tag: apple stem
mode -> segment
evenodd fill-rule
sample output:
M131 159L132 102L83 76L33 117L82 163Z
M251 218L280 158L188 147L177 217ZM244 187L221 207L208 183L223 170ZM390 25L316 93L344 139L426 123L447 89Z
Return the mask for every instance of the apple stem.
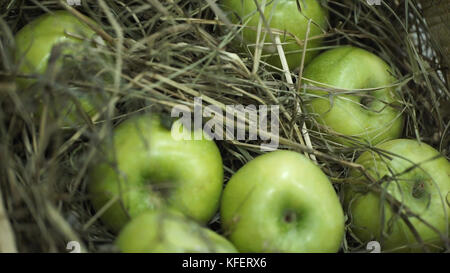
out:
M296 221L297 215L294 211L287 211L284 216L284 221L288 223L291 223Z

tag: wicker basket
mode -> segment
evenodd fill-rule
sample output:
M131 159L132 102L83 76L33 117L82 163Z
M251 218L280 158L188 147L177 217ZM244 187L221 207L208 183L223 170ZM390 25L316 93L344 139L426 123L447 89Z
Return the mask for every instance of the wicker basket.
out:
M426 19L429 29L432 38L436 44L436 48L442 59L442 65L445 66L446 75L447 83L450 82L450 15L450 0L431 1L427 0L421 0L419 1L422 6L423 13Z

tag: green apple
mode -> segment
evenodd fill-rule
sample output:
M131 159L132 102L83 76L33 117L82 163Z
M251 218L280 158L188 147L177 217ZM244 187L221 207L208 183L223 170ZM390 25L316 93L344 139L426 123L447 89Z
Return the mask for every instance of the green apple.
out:
M369 151L364 152L356 161L367 169L368 173L379 182L382 189L407 207L441 232L444 237L449 238L450 211L449 204L450 182L450 163L436 150L427 144L407 139L396 139L377 145L377 151L383 151L386 157L377 152ZM366 177L358 171L351 170L344 192L345 196L345 203L352 221L352 230L357 237L364 242L375 240L381 242L382 250L406 252L422 250L411 231L403 220L393 210L386 199L379 192L371 191ZM415 217L407 217L430 250L435 251L441 249L444 243L436 232L431 229Z
M84 23L80 21L70 13L66 11L55 11L55 12L44 14L26 25L15 35L16 53L16 57L19 63L18 72L25 75L42 74L45 72L52 49L56 45L64 43L82 43L93 38L95 33L91 28ZM26 87L34 81L27 79L18 79L19 86Z
M334 189L327 177L314 163L301 154L290 151L275 151L257 157L245 165L235 173L227 184L224 191L221 204L221 219L223 226L231 241L240 252L337 252L344 236L344 216L342 207Z
M307 40L307 51L305 55L305 63L308 63L318 52L317 47L321 46L323 39L320 37L327 28L328 24L328 12L327 8L321 6L320 1L314 0L267 0L264 9L264 17L271 29L282 31L280 37L290 70L294 69L301 65L304 44L297 42ZM249 46L251 51L254 51L257 38L257 27L261 19L261 15L257 10L256 1L260 7L264 0L244 0L221 0L221 4L233 23L242 23L245 27L242 32L243 41ZM282 68L279 55L275 45L266 29L264 21L262 23L261 41L265 31L266 33L265 45L263 49L264 56L263 60L277 67ZM309 36L306 37L309 19L313 20L310 25ZM300 9L296 5L300 3Z
M90 174L88 189L93 204L97 211L107 209L102 214L102 220L114 230L118 231L132 218L145 211L165 207L173 208L202 223L207 222L217 211L223 186L223 169L221 155L215 143L205 134L201 140L187 140L188 134L196 134L183 129L180 133L187 135L180 140L173 137L171 130L175 128L183 128L178 121L173 124L171 129L167 129L162 123L160 118L152 114L146 114L134 117L120 124L114 131L111 145L105 145L107 160L93 165Z
M45 73L52 50L55 46L64 44L63 51L63 55L80 54L84 48L80 46L87 42L90 43L94 37L95 33L89 26L79 20L70 13L66 11L53 11L55 12L44 14L23 27L15 36L15 53L18 64L19 64L17 73L32 76L38 76ZM74 104L69 101L60 107L65 120L64 124L67 125L80 120L76 114L76 108ZM77 98L78 98L82 109L91 117L97 113L92 101L97 98L78 92ZM17 77L16 81L17 85L20 89L25 89L37 81L32 78L27 78ZM60 67L62 64L62 57L55 63ZM73 46L68 45L80 45L76 51Z
M402 111L398 104L398 99L395 93L395 88L390 87L396 80L391 74L390 67L379 57L363 49L349 46L343 46L325 52L315 58L305 69L303 76L303 82L316 87L306 90L309 99L305 104L307 111L314 115L316 122L334 135L343 135L352 137L369 144L375 145L381 142L400 137L402 133L403 125ZM341 144L349 144L343 137L330 137ZM369 89L364 91L360 89Z
M121 231L115 243L121 252L134 253L216 253L237 253L236 248L225 238L209 229L203 227L196 222L189 219L177 211L168 210L164 210L151 211L143 213L129 222Z

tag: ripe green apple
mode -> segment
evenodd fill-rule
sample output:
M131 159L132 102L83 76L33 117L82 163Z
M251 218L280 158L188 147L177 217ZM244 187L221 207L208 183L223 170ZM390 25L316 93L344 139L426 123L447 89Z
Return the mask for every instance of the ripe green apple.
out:
M206 222L217 212L223 185L223 169L221 155L215 143L205 134L201 140L189 140L185 138L178 140L172 137L171 129L167 129L162 123L160 118L152 114L147 114L134 117L120 124L114 131L111 145L106 145L107 154L107 161L100 161L91 168L88 189L93 204L97 211L101 210L106 204L108 209L102 214L102 220L114 230L118 231L132 218L145 211L165 207L175 208L190 217L202 223ZM178 122L173 123L172 128L180 128ZM196 134L183 130L180 134ZM108 207L108 201L113 204Z
M306 91L310 100L305 103L306 110L315 116L317 122L331 132L353 137L361 141L374 145L381 142L401 137L403 126L403 120L402 111L397 104L398 100L394 88L390 87L396 80L391 74L390 68L381 58L363 49L349 46L343 46L325 52L315 58L305 69L303 74L304 82L310 85L315 85L316 89L311 88ZM342 137L330 137L341 144L349 143ZM361 89L373 89L368 91L361 91ZM324 87L330 89L325 91ZM382 87L386 88L374 90Z
M41 16L24 26L15 36L15 53L16 59L19 65L17 73L25 75L41 75L45 73L52 50L57 45L80 44L79 51L84 50L81 46L85 42L91 42L95 34L93 30L70 13L66 11L55 11ZM94 116L97 112L93 104L93 100L99 98L94 98L85 94L81 94L77 96L82 108L90 117ZM65 119L64 125L68 125L79 120L76 114L76 108L74 104L70 102L60 108ZM17 85L20 89L24 89L36 82L35 79L27 78L17 77L16 81ZM80 52L74 52L74 47L64 45L62 55L79 54ZM62 57L56 61L57 66L62 66Z
M344 233L344 216L342 207L334 189L327 177L314 163L301 154L290 151L275 151L260 156L252 160L235 173L227 184L224 191L221 204L221 219L223 226L231 241L240 252L338 252Z
M93 30L84 23L80 21L70 13L66 11L53 11L55 12L44 14L26 25L15 35L16 53L16 57L19 63L18 72L22 74L42 74L45 72L52 49L56 45L69 42L82 44L84 40L92 39L95 34ZM26 87L34 81L27 79L18 79L19 86Z
M385 151L386 156L381 156L378 152L368 151L364 152L356 161L367 169L368 173L380 183L381 187L413 212L418 215L437 229L447 238L450 221L449 195L450 191L450 163L437 150L426 144L414 140L402 139L396 139L377 145L377 151ZM351 170L348 181L354 183L347 183L344 191L345 195L345 203L352 220L352 229L359 239L365 242L376 240L380 242L383 250L388 251L413 252L422 250L418 244L413 234L402 219L394 212L388 202L378 193L369 190L368 181L359 171ZM417 218L409 217L410 221L424 242L429 246L429 250L435 251L443 246L443 242L436 232L429 228ZM384 210L384 226L382 214Z
M305 64L309 62L318 52L316 48L321 45L323 39L318 37L327 29L328 23L328 10L324 7L322 7L320 1L314 0L304 0L300 1L294 0L267 0L264 10L264 16L271 29L275 29L283 32L280 37L290 70L294 69L301 65L303 45L297 42L293 35L300 41L304 41L308 37L307 46L307 51L305 55ZM257 38L257 29L261 16L254 1L230 0L221 0L224 10L228 13L230 18L233 23L242 23L245 27L242 32L243 41L254 51ZM282 68L279 55L275 45L270 36L269 32L266 33L265 45L263 49L263 54L267 56L264 60L270 64ZM309 36L306 37L309 18L311 20ZM264 34L266 25L262 23L261 40ZM258 5L261 6L263 0L257 0ZM300 9L296 5L300 4Z
M115 243L121 252L134 253L233 253L237 253L236 248L226 239L218 234L207 228L203 227L196 222L189 219L177 211L161 209L161 210L145 212L132 220L122 229Z

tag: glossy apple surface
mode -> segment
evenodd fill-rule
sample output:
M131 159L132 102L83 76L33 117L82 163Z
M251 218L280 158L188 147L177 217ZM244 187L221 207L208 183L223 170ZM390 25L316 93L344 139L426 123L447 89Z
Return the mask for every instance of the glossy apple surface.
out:
M395 93L395 88L387 88L396 81L391 75L390 68L381 58L363 49L349 46L344 46L327 51L316 57L305 69L303 82L321 88L327 88L327 91L314 89L307 90L307 101L305 105L309 113L313 115L318 123L323 126L322 131L327 131L353 137L360 141L374 145L381 142L401 137L403 126L403 119L401 107L398 103L398 97ZM334 140L343 144L347 143L345 139L340 137L335 137ZM373 89L369 91L354 91L362 89ZM382 87L386 88L374 90Z
M334 189L327 177L315 164L301 154L290 151L275 151L257 157L245 165L235 173L227 184L224 191L221 204L221 220L226 234L240 252L338 252L344 234L344 217L342 207Z
M201 226L197 222L193 221L174 211L159 210L144 213L135 218L124 227L117 238L115 243L121 252L136 253L233 253L237 252L236 248L225 238L211 230Z
M385 157L373 152L364 152L355 162L362 165L368 170L370 175L379 181L383 179L382 187L395 198L441 232L444 237L448 238L448 233L450 214L449 200L450 186L450 163L436 150L427 144L407 139L397 139L377 145L378 149L390 153L389 157ZM362 241L367 242L371 240L376 240L381 242L382 251L397 251L401 252L422 251L413 234L402 219L395 214L386 200L382 198L380 194L369 190L367 186L367 180L360 172L353 170L350 174L349 179L350 183L345 187L345 202L352 220L352 230ZM408 217L410 221L430 251L439 251L443 247L443 242L437 233L416 218ZM383 209L385 214L383 226L382 213ZM366 182L366 184L360 184L354 182Z
M308 20L311 19L310 32L308 38L307 51L305 57L305 63L308 63L319 51L317 48L321 46L323 39L317 37L327 30L328 10L320 5L320 1L314 0L277 0L273 1L266 1L266 6L264 10L265 21L273 28L293 35L286 35L282 32L280 37L290 70L300 66L302 57L303 45L298 43L294 37L301 41L305 40L308 26ZM241 23L247 27L243 29L242 34L244 42L248 45L251 52L254 52L255 46L257 39L257 27L261 17L256 5L255 1L229 0L220 1L224 10L228 13L231 20L235 23ZM262 59L277 67L282 68L278 52L267 31L263 55L266 57ZM261 6L263 0L257 0L258 5ZM298 2L301 7L299 11L297 4ZM266 29L263 23L263 30ZM264 31L260 33L263 35Z
M145 211L165 207L175 208L190 217L202 223L207 222L217 211L223 184L223 169L221 155L215 143L206 137L201 140L177 140L172 137L171 130L162 125L159 118L150 114L146 114L129 119L114 129L113 145L105 145L108 159L93 166L91 170L88 189L93 204L97 211L101 209L109 202L113 203L102 216L102 220L114 230L117 231L132 218Z

